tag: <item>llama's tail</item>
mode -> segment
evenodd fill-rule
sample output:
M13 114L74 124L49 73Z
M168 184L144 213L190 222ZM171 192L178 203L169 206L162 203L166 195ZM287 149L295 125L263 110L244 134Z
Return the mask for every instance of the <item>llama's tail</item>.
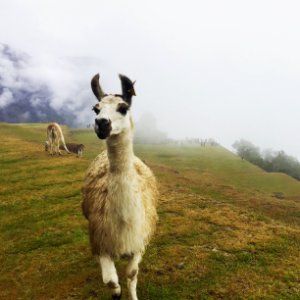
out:
M62 134L61 138L64 149L68 152L67 153L71 154L69 153L71 153L68 149L65 143L64 137Z
M65 141L63 133L60 126L57 124L58 126L57 127L60 133L61 139L63 146L66 151L66 152L70 154L71 153L68 149L65 143Z

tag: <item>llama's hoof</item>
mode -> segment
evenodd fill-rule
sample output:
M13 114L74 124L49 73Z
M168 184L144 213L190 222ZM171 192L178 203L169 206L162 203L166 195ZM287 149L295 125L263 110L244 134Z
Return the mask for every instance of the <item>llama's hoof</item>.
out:
M116 294L112 295L112 300L120 300L122 296L122 292L118 295Z

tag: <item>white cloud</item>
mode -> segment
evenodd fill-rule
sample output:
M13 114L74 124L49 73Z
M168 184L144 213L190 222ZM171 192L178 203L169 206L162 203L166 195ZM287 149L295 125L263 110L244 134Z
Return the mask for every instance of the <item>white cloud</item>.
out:
M11 91L7 88L4 88L2 93L0 95L0 108L2 108L6 106L10 103L13 102L13 95Z
M47 84L53 93L52 106L58 109L65 107L78 112L78 120L89 123L94 117L89 110L95 100L89 88L90 77L100 71L103 88L108 92L119 92L121 87L116 74L123 73L137 80L136 87L137 96L133 103L133 112L137 119L146 110L154 114L161 129L170 133L174 137L212 137L228 147L238 138L243 137L264 148L282 149L300 158L300 140L295 139L300 128L299 110L300 84L300 36L297 31L300 26L299 1L257 0L247 2L234 0L224 1L162 1L154 0L149 2L133 0L121 1L102 0L72 1L72 5L58 0L33 1L12 0L0 3L0 33L2 41L29 54L32 59L17 75L13 73L9 62L0 63L0 72L8 86L27 83L16 80L21 76L36 84Z
M37 107L41 105L42 101L43 100L37 97L32 97L34 98L30 99L30 103L31 103L33 107Z

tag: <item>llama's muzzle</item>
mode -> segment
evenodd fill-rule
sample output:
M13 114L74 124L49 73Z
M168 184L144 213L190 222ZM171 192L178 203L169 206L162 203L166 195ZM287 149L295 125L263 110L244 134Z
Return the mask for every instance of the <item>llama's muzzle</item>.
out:
M95 121L95 131L99 139L105 139L109 136L112 129L111 122L110 120L103 118L100 119L96 118Z

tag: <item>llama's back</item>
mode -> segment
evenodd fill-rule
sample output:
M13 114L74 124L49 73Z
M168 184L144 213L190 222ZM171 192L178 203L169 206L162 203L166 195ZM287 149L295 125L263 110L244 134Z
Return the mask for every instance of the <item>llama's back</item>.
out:
M106 150L97 156L91 164L86 174L84 185L82 190L83 194L83 200L82 205L83 213L89 221L90 240L93 254L100 254L98 253L106 250L104 249L99 249L104 247L103 243L99 237L99 233L101 236L101 230L106 227L104 213L107 204L108 184L108 173L109 163ZM158 194L156 182L155 178L152 172L139 158L135 157L134 162L135 167L138 177L139 188L145 212L146 220L145 228L147 232L144 244L147 245L154 232L157 220L156 205Z
M145 211L146 217L147 215L146 222L146 226L149 231L147 239L145 242L147 245L155 230L158 218L156 210L158 196L158 192L156 180L150 168L146 165L137 157L135 157L134 165L138 175L138 177L142 199L144 205Z

